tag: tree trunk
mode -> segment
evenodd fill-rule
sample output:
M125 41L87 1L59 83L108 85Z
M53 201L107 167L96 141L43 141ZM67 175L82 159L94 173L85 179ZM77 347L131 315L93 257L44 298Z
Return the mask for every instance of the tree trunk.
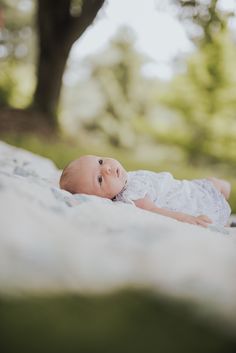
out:
M57 127L57 111L60 95L63 74L70 50L73 44L93 21L97 13L102 6L105 0L83 0L81 3L81 10L77 16L73 16L70 11L71 5L71 0L38 0L37 22L39 45L37 71L37 82L32 104L31 108L45 117L45 123L56 129Z
M69 54L70 48L62 44L54 42L47 48L41 48L39 55L38 69L37 74L38 79L33 102L32 106L33 110L37 111L41 113L45 116L46 121L52 126L57 127L57 110L62 82L62 79L67 59Z

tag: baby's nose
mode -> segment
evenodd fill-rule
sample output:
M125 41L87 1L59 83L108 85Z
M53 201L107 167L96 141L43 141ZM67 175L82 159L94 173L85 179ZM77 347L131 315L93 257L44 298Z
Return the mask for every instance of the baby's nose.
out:
M112 172L112 169L110 165L109 164L105 164L104 163L103 168L104 173L109 174L113 173Z

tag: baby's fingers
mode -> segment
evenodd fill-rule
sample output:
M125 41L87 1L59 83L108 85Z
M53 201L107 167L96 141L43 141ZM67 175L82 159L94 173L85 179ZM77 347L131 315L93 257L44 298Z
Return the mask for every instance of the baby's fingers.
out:
M207 223L212 223L212 221L208 216L204 215L201 215L197 217L198 219Z
M207 216L204 215L196 217L197 224L202 226L206 228L207 228L210 223L212 223L212 222Z
M203 220L201 220L199 219L196 224L197 224L206 228L207 228L209 224L210 223Z

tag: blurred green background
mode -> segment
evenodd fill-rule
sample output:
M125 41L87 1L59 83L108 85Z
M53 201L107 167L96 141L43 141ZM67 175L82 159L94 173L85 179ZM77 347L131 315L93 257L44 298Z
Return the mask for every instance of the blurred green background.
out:
M232 193L230 201L233 211L236 212L236 74L235 70L236 54L235 18L236 4L234 0L227 3L232 5L225 9L221 0L195 1L172 0L165 3L156 0L155 12L168 14L180 24L193 48L189 51L177 53L168 63L173 73L166 79L153 75L145 75L145 69L152 59L137 49L135 33L129 26L119 28L102 49L79 60L70 55L72 46L79 42L88 28L96 26L106 13L106 5L114 0L96 0L62 0L58 3L41 0L0 0L0 139L53 159L59 168L63 168L70 160L84 153L111 155L121 160L127 169L169 170L178 178L199 178L212 175L228 179L232 184ZM153 32L153 46L155 46L155 32ZM137 16L134 5L133 14Z
M117 0L0 0L0 139L52 159L62 169L69 161L85 153L113 156L121 161L127 169L146 169L172 172L176 178L199 178L213 175L227 179L232 183L231 206L236 214L236 36L236 1L204 0L182 0L156 1L154 11L170 16L178 22L192 46L190 51L176 53L167 63L173 73L164 79L157 75L145 75L145 69L152 61L146 54L137 49L135 33L129 26L119 28L101 51L87 55L80 60L71 54L76 43L87 38L83 36L89 28L98 25L100 20L107 16L106 5ZM0 351L5 352L55 352L74 351L89 352L180 352L235 353L235 337L209 322L206 313L193 315L192 305L162 298L138 291L125 291L107 296L47 296L11 298L0 296ZM136 11L137 2L133 1L133 16L142 18L144 28L149 19ZM156 34L154 28L148 39L155 48ZM120 1L121 13L125 14L129 1Z
M1 335L0 346L1 352L8 353L18 352L53 353L75 352L88 353L157 353L234 353L236 345L235 336L226 328L222 329L222 325L209 319L208 315L200 311L189 302L174 301L169 298L163 297L147 291L137 291L130 289L104 295L48 295L18 298L0 298L0 325Z

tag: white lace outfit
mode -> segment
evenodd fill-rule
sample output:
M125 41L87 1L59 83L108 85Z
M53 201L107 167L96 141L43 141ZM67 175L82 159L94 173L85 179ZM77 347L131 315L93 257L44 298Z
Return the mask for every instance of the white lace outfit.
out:
M120 201L134 204L133 201L144 198L146 196L155 203L156 207L164 208L170 210L184 213L195 216L202 215L206 215L212 220L214 224L224 226L227 222L231 212L230 206L221 193L216 189L211 181L206 179L186 180L176 180L170 173L166 172L157 173L153 172L140 170L140 171L128 172L128 180L126 185L122 191L116 196L115 201Z

